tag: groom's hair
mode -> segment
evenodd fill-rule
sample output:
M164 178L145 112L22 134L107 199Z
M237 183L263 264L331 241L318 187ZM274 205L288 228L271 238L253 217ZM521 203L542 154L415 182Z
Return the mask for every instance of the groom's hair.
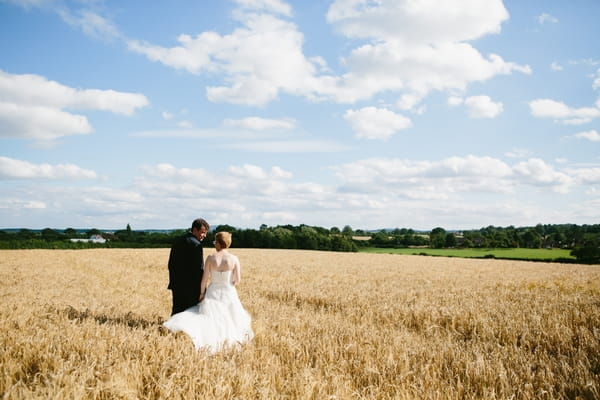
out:
M207 221L201 218L198 218L194 220L192 224L192 230L195 229L199 230L202 227L204 227L208 233L210 226Z
M221 248L225 248L225 249L230 247L232 240L231 233L223 231L217 233L215 237L215 241L219 244Z

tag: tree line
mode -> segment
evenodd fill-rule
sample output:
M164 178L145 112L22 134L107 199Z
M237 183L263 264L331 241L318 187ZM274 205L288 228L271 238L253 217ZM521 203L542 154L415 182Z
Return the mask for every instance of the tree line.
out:
M170 247L175 238L185 233L185 229L177 229L169 231L154 231L132 230L128 223L126 229L109 232L103 232L95 228L82 232L69 227L63 231L47 228L37 231L26 229L21 229L15 232L0 231L0 248L6 249L46 248L67 249L94 248L98 247L119 248L137 248ZM347 228L343 232L336 228L329 229L313 226L304 225L296 226L289 225L270 227L263 225L258 230L252 229L240 229L227 225L219 225L209 232L203 242L212 244L215 232L224 231L231 232L233 236L233 246L240 248L268 248L317 250L354 252L358 250L357 244L352 238L353 230ZM88 239L96 234L107 240L103 243L96 243L89 241L71 241L71 239Z
M557 248L570 249L579 261L600 261L600 224L587 225L565 224L540 224L530 227L498 227L490 226L474 230L450 231L437 227L429 231L417 231L405 228L383 229L376 232L352 229L349 225L341 229L334 227L329 229L316 226L301 225L297 226L287 225L269 226L262 224L259 229L241 229L228 225L218 225L208 233L205 243L213 243L214 233L222 230L232 232L234 240L233 246L240 248L268 248L343 251L355 252L362 247L396 248L409 247L453 248ZM126 228L112 232L103 232L95 228L87 231L79 231L69 227L63 231L47 228L38 231L26 229L10 232L0 230L0 248L6 249L33 248L80 248L103 247L169 247L175 238L187 230L181 229L161 231L132 230L129 223ZM87 239L93 235L101 235L107 243L73 242L70 239Z

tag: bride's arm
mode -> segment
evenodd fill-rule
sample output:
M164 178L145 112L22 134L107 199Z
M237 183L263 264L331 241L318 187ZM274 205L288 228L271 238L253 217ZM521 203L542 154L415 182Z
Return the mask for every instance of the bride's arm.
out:
M202 301L206 293L206 291L211 272L212 264L212 257L208 256L206 260L205 266L201 282L200 289L200 301Z
M241 266L239 260L235 255L234 257L235 263L234 265L232 282L234 286L235 286L240 283L241 279Z

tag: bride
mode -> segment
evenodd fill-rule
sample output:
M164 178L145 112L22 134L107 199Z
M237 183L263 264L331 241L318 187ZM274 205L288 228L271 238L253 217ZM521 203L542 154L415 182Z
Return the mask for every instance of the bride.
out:
M227 250L231 244L231 234L227 232L217 232L214 244L217 253L209 255L206 260L201 286L200 303L172 316L163 325L173 332L183 331L191 337L196 349L205 348L214 353L226 346L245 342L251 340L254 335L251 325L251 318L240 302L235 286L241 281L241 266L238 258Z

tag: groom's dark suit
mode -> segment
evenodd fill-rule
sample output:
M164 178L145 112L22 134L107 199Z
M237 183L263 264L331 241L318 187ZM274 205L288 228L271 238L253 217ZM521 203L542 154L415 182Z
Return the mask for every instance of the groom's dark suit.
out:
M200 285L204 268L203 249L201 243L192 233L188 232L175 240L171 248L168 265L169 273L169 282L168 289L172 290L173 300L172 314L178 313L199 303Z

